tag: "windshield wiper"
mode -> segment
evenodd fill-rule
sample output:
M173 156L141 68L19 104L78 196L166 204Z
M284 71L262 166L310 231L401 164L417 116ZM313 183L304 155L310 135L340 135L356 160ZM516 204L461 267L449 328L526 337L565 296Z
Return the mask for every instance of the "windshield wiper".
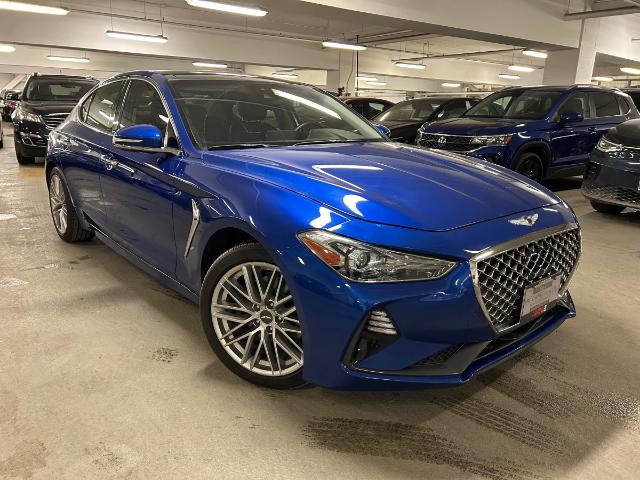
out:
M207 148L208 151L216 150L233 149L242 149L261 148L265 148L279 146L277 145L271 144L253 143L248 144L235 144L215 145Z
M340 140L309 140L297 142L292 144L292 146L312 145L317 144L325 144L346 143L350 143L371 142L383 140L373 139L342 139Z

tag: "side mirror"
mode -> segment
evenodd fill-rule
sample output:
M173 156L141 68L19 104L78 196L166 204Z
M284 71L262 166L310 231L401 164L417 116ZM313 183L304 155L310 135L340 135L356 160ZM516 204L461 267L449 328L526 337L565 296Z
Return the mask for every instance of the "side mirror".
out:
M574 123L578 123L583 121L584 119L583 114L578 112L565 112L560 114L559 118L560 124Z
M374 124L374 126L378 132L386 136L387 137L389 137L391 133L390 129L385 126L381 124Z
M139 124L123 128L117 131L114 135L112 141L113 146L120 149L139 152L154 153L168 153L177 154L179 150L164 146L163 133L155 126L147 124Z

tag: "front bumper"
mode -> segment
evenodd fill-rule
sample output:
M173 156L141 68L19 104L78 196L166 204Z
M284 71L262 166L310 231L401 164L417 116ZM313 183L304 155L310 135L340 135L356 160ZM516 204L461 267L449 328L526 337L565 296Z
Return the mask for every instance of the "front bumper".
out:
M640 152L632 151L621 152L610 156L596 150L592 156L587 168L582 186L582 192L586 198L602 203L640 209Z
M374 229L366 222L348 222L339 230L341 234L386 246L401 245L408 251L421 251L426 254L459 260L459 265L446 276L438 280L387 284L363 284L346 280L325 266L302 245L285 255L292 260L284 266L303 321L303 341L305 352L304 377L312 383L331 388L354 389L399 389L458 385L466 382L478 373L507 359L541 339L575 314L575 309L568 293L548 312L532 321L498 333L487 319L476 294L469 261L479 252L530 233L529 228L511 224L502 218L446 232L425 232L386 226L382 229ZM380 337L380 344L362 358L357 351L360 338L371 312L379 308L389 313L399 333L391 343ZM563 205L534 210L540 215L535 231L575 223L575 216ZM430 245L430 251L425 251L424 245Z

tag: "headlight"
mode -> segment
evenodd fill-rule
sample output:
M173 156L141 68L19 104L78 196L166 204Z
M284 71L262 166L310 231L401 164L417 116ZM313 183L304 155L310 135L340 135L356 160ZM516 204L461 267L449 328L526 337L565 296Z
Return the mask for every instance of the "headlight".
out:
M43 123L43 120L41 116L35 113L21 109L17 109L15 114L16 120L21 121L23 120L38 123Z
M498 135L480 136L472 137L471 144L486 146L502 146L507 145L510 141L513 135L510 134L505 135Z
M310 250L328 265L346 278L360 282L394 282L437 279L443 277L455 267L458 263L449 261L393 251L371 245L322 230L313 230L300 233L298 237Z
M596 145L596 149L602 152L607 153L621 152L623 150L623 146L619 144L610 141L603 136Z

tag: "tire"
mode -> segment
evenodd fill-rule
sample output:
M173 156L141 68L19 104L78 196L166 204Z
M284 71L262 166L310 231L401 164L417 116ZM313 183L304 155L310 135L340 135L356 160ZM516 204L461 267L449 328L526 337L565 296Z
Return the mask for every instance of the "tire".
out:
M64 180L62 173L58 167L54 167L50 174L48 182L50 206L54 226L60 238L66 242L71 243L90 240L94 235L94 231L83 229L71 200L68 189Z
M543 180L544 174L544 165L540 156L532 152L525 152L519 155L512 165L512 170L526 177L539 183Z
M596 211L607 214L618 214L622 212L625 208L624 206L615 205L602 203L592 200L590 200L591 205Z
M255 243L245 243L232 248L220 256L209 269L205 277L201 291L200 309L203 329L211 347L223 364L238 376L257 385L277 389L289 389L303 387L306 383L302 376L303 364L302 335L293 298L280 271L264 248Z
M35 161L35 157L27 157L22 155L20 145L14 137L14 144L16 156L17 160L20 165L26 165L33 164Z

